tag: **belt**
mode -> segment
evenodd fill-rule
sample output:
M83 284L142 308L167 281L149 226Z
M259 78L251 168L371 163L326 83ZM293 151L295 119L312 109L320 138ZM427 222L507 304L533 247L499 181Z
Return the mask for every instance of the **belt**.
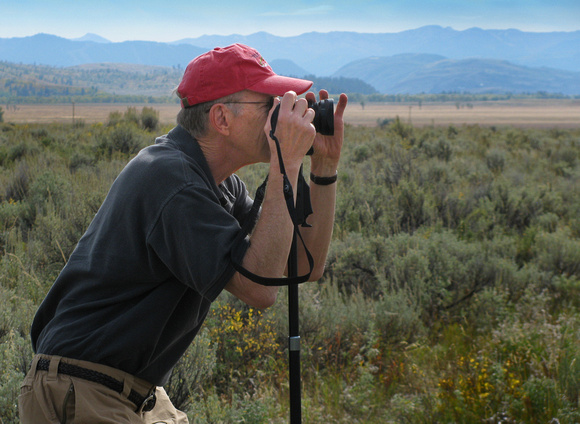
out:
M103 373L63 362L60 362L58 366L58 373L70 376L101 384L114 391L120 394L124 391L124 383ZM154 408L156 401L155 390L147 396L143 396L132 389L127 398L137 406L136 412L145 412L150 411ZM37 370L45 371L49 371L50 360L40 358L37 364Z

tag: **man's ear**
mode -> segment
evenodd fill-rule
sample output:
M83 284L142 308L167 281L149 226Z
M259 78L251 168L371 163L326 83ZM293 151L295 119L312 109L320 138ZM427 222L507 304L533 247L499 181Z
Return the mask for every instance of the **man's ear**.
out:
M223 104L219 103L212 106L209 112L209 120L210 124L215 130L221 134L225 135L229 135L230 133L231 126L233 115L230 109Z

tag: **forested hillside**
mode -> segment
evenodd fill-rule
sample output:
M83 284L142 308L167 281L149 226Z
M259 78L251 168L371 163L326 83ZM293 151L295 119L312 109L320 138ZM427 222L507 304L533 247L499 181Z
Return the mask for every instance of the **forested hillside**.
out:
M336 223L327 269L321 282L300 285L303 382L303 420L309 423L580 423L580 193L580 130L526 130L508 127L411 127L397 119L376 128L348 127L339 172ZM0 125L0 412L3 424L17 424L16 400L20 383L32 359L28 332L33 314L99 207L114 178L134 154L170 128L158 128L153 109L113 114L106 123L90 125ZM167 391L194 423L288 423L287 314L285 290L274 307L261 312L250 308L224 293L213 306L203 330L174 371ZM240 173L252 192L266 175L266 167L257 166Z
M125 64L92 64L69 67L58 67L16 64L0 61L0 102L6 104L33 103L108 102L127 103L131 102L148 103L178 102L173 93L181 79L184 70L179 67L161 67ZM352 93L371 94L376 92L373 87L355 78L339 77L319 78L310 74L307 78L313 81L316 88L324 88L334 93Z
M66 68L35 65L26 65L0 62L0 98L7 102L20 103L35 102L50 103L69 102L73 100L87 102L114 101L121 102L136 99L146 102L160 102L175 101L172 95L172 91L179 83L183 70L179 69L149 66L118 64L104 64L82 65Z

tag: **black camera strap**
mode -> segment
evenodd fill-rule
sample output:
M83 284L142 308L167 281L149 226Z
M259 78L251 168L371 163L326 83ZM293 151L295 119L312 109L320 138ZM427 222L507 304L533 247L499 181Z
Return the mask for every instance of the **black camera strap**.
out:
M301 243L304 248L309 265L309 272L305 275L293 277L265 277L254 274L242 266L243 255L239 255L238 247L242 246L241 241L247 237L254 227L257 221L259 210L263 201L268 181L267 177L257 190L252 208L245 222L239 235L234 243L234 247L232 251L232 260L234 269L247 278L259 284L267 286L286 286L300 284L308 281L314 268L314 260L305 243L299 229L300 226L307 227L311 227L306 222L306 218L313 212L310 200L310 189L302 174L302 166L300 169L298 180L296 203L294 200L293 188L287 176L278 140L274 134L274 130L271 130L270 137L274 140L278 155L280 171L283 176L283 192L287 208L294 227L294 235Z

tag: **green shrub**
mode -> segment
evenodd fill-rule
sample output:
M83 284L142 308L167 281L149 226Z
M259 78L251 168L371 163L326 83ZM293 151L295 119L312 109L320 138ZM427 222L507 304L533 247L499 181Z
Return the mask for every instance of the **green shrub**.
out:
M506 155L504 151L497 149L492 149L486 156L486 162L487 166L492 172L497 173L501 173L504 169L506 162Z
M25 158L34 156L38 153L40 149L29 141L24 140L20 143L11 145L8 150L7 158L9 162L16 162Z
M299 286L304 418L309 422L422 423L445 422L549 422L555 418L562 424L579 422L578 397L580 380L577 313L580 308L580 183L579 185L580 130L533 130L463 126L416 128L396 119L382 128L347 127L339 173L335 229L325 274L320 283ZM0 362L0 415L5 422L16 423L15 395L32 356L28 333L33 314L99 207L114 178L137 151L154 140L142 117L156 112L146 107L139 115L135 109L111 115L107 125L0 125ZM198 338L175 369L167 389L174 402L187 412L192 422L288 422L287 290L281 289L276 307L257 313L226 293L215 303ZM239 170L251 193L265 179L268 164Z
M108 117L107 126L115 126L123 121L123 114L119 111L114 111L109 113Z
M15 173L14 172L10 180L6 186L5 192L3 194L3 198L10 202L10 200L17 202L26 198L28 194L30 183L30 171L26 162L20 162Z
M435 141L428 141L422 143L422 147L427 157L432 158L437 158L443 161L448 162L451 158L453 153L453 149L451 144L446 137L440 137Z
M29 195L31 204L36 207L37 210L44 210L47 202L51 203L55 205L63 204L69 195L70 189L70 183L61 173L50 170L46 170L35 178L30 187L30 191Z
M569 232L565 230L558 230L552 233L540 233L536 238L536 242L533 249L536 260L540 269L550 272L554 275L573 276L580 277L580 241L571 237Z
M142 148L149 144L149 140L133 125L125 122L122 122L110 128L105 132L97 136L97 142L96 146L100 154L106 158L110 158L115 153L127 154L132 155L136 153Z
M400 216L399 221L402 231L412 233L428 221L428 212L425 204L426 202L424 190L416 185L413 181L409 182L405 181L399 185L399 188L397 198L397 205Z
M88 154L81 152L75 152L72 156L70 160L69 169L73 172L82 167L87 166L94 166L96 163L96 158Z
M159 113L152 108L144 107L141 113L140 120L142 127L148 131L154 131L158 129L159 123Z
M212 343L211 339L209 338L207 329L203 329L190 346L184 355L178 362L172 371L169 381L165 387L167 393L175 407L180 410L185 410L190 406L192 402L200 400L204 384L212 378L216 361L216 349L217 345Z
M128 107L124 113L123 116L123 121L124 121L130 124L134 124L135 126L139 126L140 118L135 107Z
M391 131L403 140L410 140L413 134L414 128L410 125L406 124L397 116L394 121L391 122L389 126L390 131Z
M214 306L211 311L208 320L214 324L209 333L209 338L215 345L217 362L213 381L217 390L227 391L226 387L235 380L244 393L253 394L254 386L253 379L264 373L268 359L277 357L282 354L273 319L266 315L261 311L242 304L238 301ZM241 368L235 365L243 362L245 366Z
M0 338L0 364L2 364L0 371L0 417L2 417L2 422L8 424L18 424L18 411L17 398L20 393L20 385L30 365L32 354L32 350L28 339L19 335L14 332L11 332Z

